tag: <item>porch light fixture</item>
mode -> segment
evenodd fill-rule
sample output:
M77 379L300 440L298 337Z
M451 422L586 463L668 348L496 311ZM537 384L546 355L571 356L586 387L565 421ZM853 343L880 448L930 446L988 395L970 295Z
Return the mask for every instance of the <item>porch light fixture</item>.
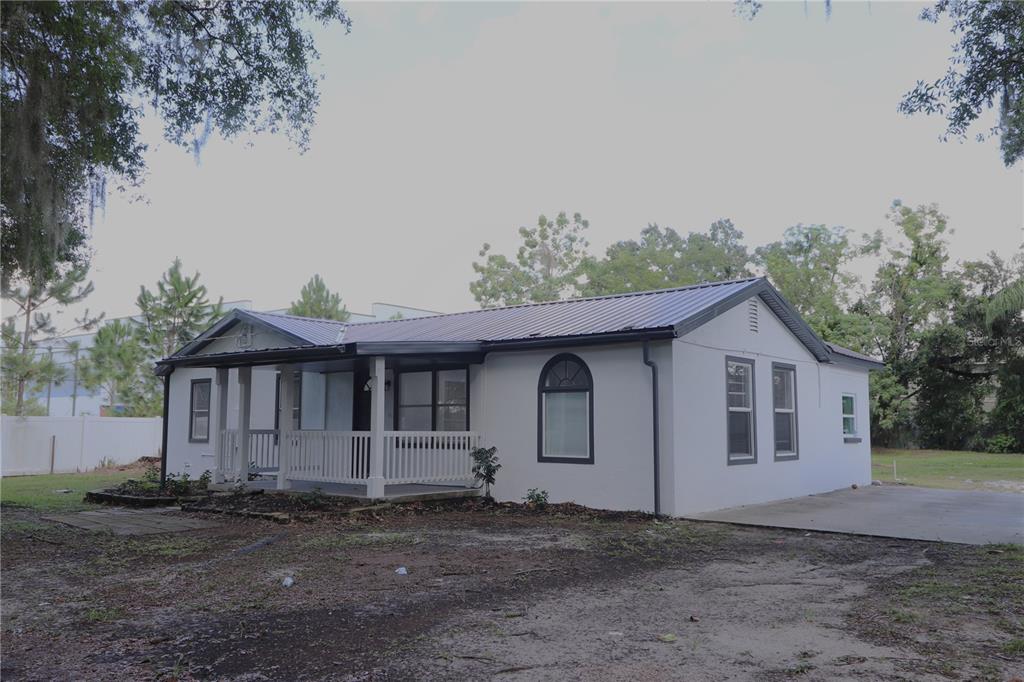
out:
M368 378L363 387L363 392L372 392L373 388L373 377ZM385 384L385 391L391 390L391 381L386 379Z

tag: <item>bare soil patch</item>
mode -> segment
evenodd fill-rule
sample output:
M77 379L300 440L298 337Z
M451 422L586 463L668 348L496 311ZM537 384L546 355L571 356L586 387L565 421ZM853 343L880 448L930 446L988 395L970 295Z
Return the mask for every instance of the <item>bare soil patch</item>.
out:
M284 526L252 519L193 514L222 522L220 526L185 534L124 538L47 524L31 511L5 511L2 526L2 678L16 680L85 679L385 680L418 679L757 679L862 677L867 679L1006 678L1024 674L1024 656L1013 643L1022 638L1019 548L977 548L657 520L642 515L604 514L571 506L539 511L517 505L491 506L472 500L399 506L353 515L320 510L312 521ZM933 590L958 590L962 608L952 618ZM996 578L1000 592L974 586Z

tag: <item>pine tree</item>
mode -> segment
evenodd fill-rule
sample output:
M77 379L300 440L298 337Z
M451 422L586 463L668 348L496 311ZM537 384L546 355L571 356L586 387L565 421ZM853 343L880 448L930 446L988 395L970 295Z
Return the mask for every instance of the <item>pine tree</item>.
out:
M85 359L80 363L79 374L81 383L90 390L101 389L108 405L113 409L134 391L138 389L143 374L147 369L143 349L137 338L133 325L116 320L99 329Z
M350 315L343 303L340 295L330 291L319 274L315 274L301 290L299 300L292 303L288 311L292 315L315 318L343 321L347 321Z
M137 387L130 387L125 399L130 414L142 416L158 414L162 400L160 382L152 371L152 364L174 353L224 314L222 298L215 303L210 303L206 286L199 283L199 272L189 276L183 274L181 259L176 259L157 283L155 292L142 285L136 301L140 314L135 331L135 336L142 350L142 357L145 364Z
M21 416L40 410L29 394L49 383L63 380L67 369L53 360L51 348L40 347L40 339L54 339L55 344L61 342L54 337L93 328L102 318L102 314L92 317L87 309L82 317L75 319L75 327L58 331L51 312L45 310L54 306L64 307L83 301L93 290L93 282L87 281L88 265L80 265L57 273L49 280L21 281L10 282L3 290L3 298L14 304L18 311L4 319L2 330L3 347L2 360L2 391L4 412Z

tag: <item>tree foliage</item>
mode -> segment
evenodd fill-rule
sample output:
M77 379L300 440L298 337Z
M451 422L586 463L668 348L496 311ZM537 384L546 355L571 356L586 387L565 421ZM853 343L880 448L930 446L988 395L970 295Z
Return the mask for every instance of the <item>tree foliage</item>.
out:
M325 283L319 274L314 274L307 284L302 287L299 299L293 302L288 310L289 314L298 316L333 320L347 321L350 315L343 303L340 295L329 290Z
M860 351L866 350L866 327L861 316L849 311L860 280L847 269L856 258L875 252L878 247L878 237L858 245L851 243L849 230L839 227L800 224L786 229L782 240L757 248L754 257L773 284L797 310L817 334L827 341L833 341Z
M224 314L222 298L215 303L209 301L207 287L199 282L200 274L197 272L190 276L183 274L181 259L175 259L171 266L161 277L153 291L142 285L136 303L140 313L136 323L135 336L142 350L145 367L137 384L128 388L125 401L131 414L141 416L159 414L162 398L160 383L152 371L152 363L173 354Z
M954 40L947 73L932 81L920 80L900 101L898 110L909 115L920 113L943 115L947 123L945 139L965 139L969 131L986 111L998 107L998 123L993 128L976 132L978 141L998 134L1004 164L1009 167L1024 156L1024 58L1024 3L1017 0L940 0L920 12L921 20L937 23L944 14L950 18ZM735 14L752 20L763 8L761 0L735 0ZM831 16L831 0L824 0L826 17Z
M318 55L305 20L350 27L350 20L335 0L293 0L289 2L253 2L184 0L96 1L88 2L6 2L0 17L3 44L0 120L2 263L4 281L15 275L50 278L60 263L80 264L87 256L82 249L89 212L103 197L108 176L129 184L141 181L145 147L139 140L139 123L147 103L163 119L167 140L195 151L214 130L229 138L245 131L284 131L304 149L318 100L317 80L309 67Z
M684 238L671 228L662 228L653 223L642 231L639 240L626 240L617 242L608 247L603 259L588 257L581 268L587 279L580 289L586 295L601 295L690 285L702 282L735 279L749 276L750 255L743 241L743 235L728 218L714 222L706 233L691 232Z
M470 283L470 291L481 306L485 307L557 300L577 293L581 268L588 244L584 235L590 223L577 212L570 219L565 212L560 212L553 222L541 214L535 228L519 227L521 242L514 261L503 255L490 253L491 246L485 243L479 253L484 262L473 262L473 268L477 275L476 281Z
M86 356L80 364L79 373L81 383L89 390L101 389L108 405L113 408L124 402L139 386L142 380L141 374L147 370L145 353L137 337L134 325L120 320L114 320L99 328L89 349Z
M89 330L102 319L103 315L92 316L87 309L72 328L58 329L52 313L52 307L63 307L83 301L93 290L93 282L87 281L88 265L78 265L52 274L51 278L8 281L3 289L3 298L14 305L16 311L4 319L2 330L3 348L2 396L4 413L24 416L31 411L31 394L51 382L59 382L65 377L66 369L54 361L49 349L41 346L42 339L51 339L53 344L59 344L58 336L78 330Z
M908 115L921 112L942 114L947 120L947 137L962 139L985 111L998 106L998 125L990 131L979 132L977 137L982 140L990 134L999 134L1004 164L1010 166L1024 155L1024 20L1024 4L1015 0L941 0L921 13L922 20L937 22L944 13L950 18L955 39L947 73L932 82L920 81L904 96L899 109Z

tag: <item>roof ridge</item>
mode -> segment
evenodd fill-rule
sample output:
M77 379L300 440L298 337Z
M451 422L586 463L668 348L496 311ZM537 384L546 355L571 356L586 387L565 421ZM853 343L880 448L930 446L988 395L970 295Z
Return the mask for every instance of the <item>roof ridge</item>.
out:
M440 313L422 318L408 318L396 320L378 320L347 323L351 326L360 326L407 322L423 319L432 319L500 310L546 306L585 301L632 297L720 286L745 282L751 282L766 279L760 276L750 277L701 283L676 287L584 297L537 302L533 302L454 312L450 313Z
M288 314L257 311L241 311L247 313L268 316L310 321L323 322L342 325L355 324L344 321L313 317L300 316Z

